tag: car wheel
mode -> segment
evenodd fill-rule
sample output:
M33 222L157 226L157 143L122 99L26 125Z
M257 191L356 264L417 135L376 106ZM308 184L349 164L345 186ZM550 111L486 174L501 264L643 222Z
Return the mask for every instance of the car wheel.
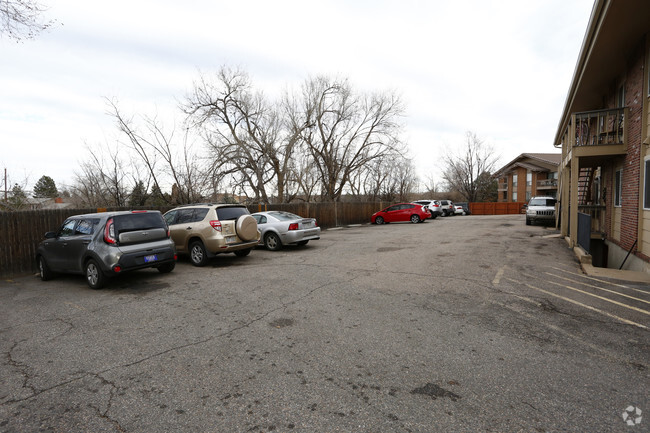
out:
M176 262L170 262L157 267L158 271L161 273L169 273L173 271L175 267Z
M376 217L375 222L377 225L381 225L384 224L384 220L383 217Z
M235 251L234 254L239 257L244 257L250 254L252 248L247 248L249 249L239 250Z
M437 218L437 214L432 214L431 219L436 219Z
M39 268L40 277L42 281L46 281L51 279L53 275L52 276L52 272L49 268L45 260L42 256L39 256L38 262Z
M310 240L305 240L297 242L298 247L299 246L302 246L306 245L309 241Z
M98 264L93 258L87 261L85 268L85 274L87 282L90 288L95 290L100 289L104 286L106 278Z
M282 248L282 244L280 239L278 235L272 232L267 234L266 235L264 239L264 244L267 249L271 251L276 251L281 249Z
M235 226L236 232L240 239L244 241L251 241L257 239L257 223L255 219L250 215L241 215L237 220Z
M526 225L531 225L531 220L528 218L526 218Z
M194 266L201 267L206 265L208 257L207 258L207 253L203 244L201 241L194 241L190 246L190 258L191 262Z
M410 221L413 223L419 223L420 221L420 217L417 215L413 215L410 217Z

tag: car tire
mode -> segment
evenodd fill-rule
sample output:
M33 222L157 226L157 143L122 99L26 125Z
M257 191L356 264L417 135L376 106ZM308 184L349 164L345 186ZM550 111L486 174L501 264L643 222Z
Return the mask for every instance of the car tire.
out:
M437 214L432 214L431 219L436 219L437 218Z
M309 241L310 240L305 240L297 242L298 247L299 246L302 246L306 245Z
M241 240L246 241L251 241L257 239L258 232L257 229L257 223L254 217L250 215L241 215L237 220L235 226L237 235Z
M531 220L528 218L526 218L526 225L531 225Z
M238 257L244 257L249 255L252 249L253 248L247 248L249 249L238 250L233 253Z
M282 247L282 243L279 237L276 233L270 232L265 235L264 240L264 244L266 248L267 249L271 251L276 251L281 249Z
M207 262L208 258L206 249L201 241L195 241L190 244L189 253L190 251L190 260L193 265L199 267L205 266Z
M174 269L176 264L175 262L171 262L158 266L157 268L160 273L164 273L163 274L172 272Z
M421 220L419 216L414 214L410 217L410 221L415 224L421 222Z
M51 279L53 275L52 271L51 271L46 262L43 256L39 256L38 261L39 271L40 277L42 281L47 281Z
M86 280L90 288L96 290L100 289L104 287L106 278L103 272L97 262L93 259L89 259L85 265L85 273Z
M383 217L378 216L375 220L375 224L380 225L384 224L384 220Z

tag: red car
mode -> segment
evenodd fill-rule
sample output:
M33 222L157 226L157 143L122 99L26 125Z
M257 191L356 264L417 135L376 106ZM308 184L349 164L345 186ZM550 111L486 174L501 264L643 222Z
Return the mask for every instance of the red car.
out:
M373 214L371 218L371 223L376 224L381 224L393 222L403 222L410 221L413 223L417 223L425 221L430 215L426 208L420 205L411 203L398 203L400 204L395 204Z

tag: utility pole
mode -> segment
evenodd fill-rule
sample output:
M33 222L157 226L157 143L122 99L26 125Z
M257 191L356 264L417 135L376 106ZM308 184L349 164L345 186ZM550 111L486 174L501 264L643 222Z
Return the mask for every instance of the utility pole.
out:
M8 169L4 168L4 187L5 185L4 192L4 201L7 202L7 170Z

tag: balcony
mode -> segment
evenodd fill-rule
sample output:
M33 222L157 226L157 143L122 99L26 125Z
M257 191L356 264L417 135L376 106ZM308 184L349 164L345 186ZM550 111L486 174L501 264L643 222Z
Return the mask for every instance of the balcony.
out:
M508 189L508 184L506 183L498 183L498 191L507 191Z
M537 181L536 186L537 190L556 190L558 187L558 180L556 179L543 179Z
M572 142L571 151L574 157L603 156L625 154L627 150L627 120L629 116L629 109L624 108L607 109L576 113L572 115L571 128L574 134L569 136Z

